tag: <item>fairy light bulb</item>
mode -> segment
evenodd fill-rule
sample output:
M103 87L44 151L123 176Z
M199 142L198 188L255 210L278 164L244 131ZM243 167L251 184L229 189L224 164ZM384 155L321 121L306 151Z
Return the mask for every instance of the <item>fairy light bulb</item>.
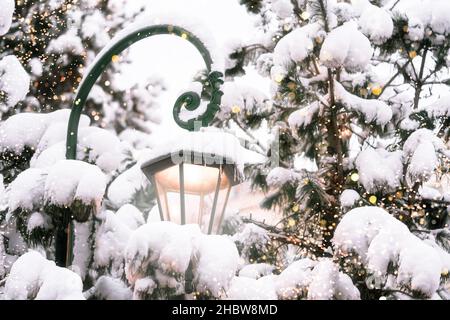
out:
M241 108L239 106L235 105L231 108L232 113L236 114L240 112L241 110Z
M380 86L376 86L372 88L371 91L374 95L379 96L382 92L382 88Z
M351 181L356 182L359 180L359 174L355 172L353 173L352 173L350 177Z

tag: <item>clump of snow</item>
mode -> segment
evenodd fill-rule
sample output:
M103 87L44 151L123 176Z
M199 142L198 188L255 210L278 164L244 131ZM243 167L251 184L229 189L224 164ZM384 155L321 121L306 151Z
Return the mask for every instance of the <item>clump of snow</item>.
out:
M273 64L275 68L280 68L279 73L285 73L289 66L294 63L300 63L307 58L314 48L314 38L320 30L320 23L313 23L296 29L292 31L281 39L274 48L273 59ZM270 73L276 73L277 69L273 69Z
M427 30L430 29L434 32L442 35L446 35L450 34L450 23L448 19L450 12L450 3L445 0L401 0L395 7L393 11L395 15L396 13L407 19L408 25L407 37L413 41L421 41L427 33Z
M194 280L197 290L201 292L210 292L214 297L219 297L227 291L230 283L236 272L239 261L239 254L235 245L229 237L218 235L203 235L197 239L197 244L196 248L198 260L194 262L194 271L195 275Z
M244 277L238 276L240 277L234 277L231 282L230 287L227 293L227 299L236 300L277 300L278 298L275 288L275 283L272 277L263 277L257 280L252 278Z
M47 114L41 113L21 113L10 117L0 124L0 151L3 152L7 150L20 154L26 146L36 150L39 144L43 148L48 146L50 142L54 143L57 137L65 140L65 133L61 122L67 123L70 115L70 109L62 109ZM85 126L89 124L89 118L81 115L80 126ZM49 129L49 133L45 134L47 129ZM41 138L45 138L41 144Z
M272 0L271 4L271 8L276 14L279 18L284 19L289 17L293 12L294 7L290 0Z
M200 131L190 132L183 132L179 135L172 135L167 141L163 141L143 159L140 159L144 164L165 155L178 154L181 159L180 152L183 152L184 157L190 154L204 154L213 156L215 163L221 164L233 162L241 173L245 164L263 162L265 157L257 153L243 147L235 136L229 133L205 129Z
M28 63L29 68L31 73L36 76L39 77L42 75L43 69L43 65L40 59L38 58L32 58Z
M37 228L48 229L51 225L51 220L49 216L47 214L39 212L34 212L29 216L27 224L27 231L30 232Z
M0 13L0 36L1 36L7 33L11 26L13 14L15 9L15 4L14 0L0 0L0 6L2 9Z
M358 290L354 285L350 277L340 272L337 264L328 259L324 259L319 261L312 271L311 274L312 279L309 285L307 298L310 300L329 300L333 299L346 300L360 300L360 295Z
M189 264L192 255L193 247L193 239L200 235L200 228L196 225L186 225L180 226L168 221L162 221L162 222L143 225L132 234L128 242L126 249L126 273L128 281L132 284L138 279L146 275L147 268L151 265L158 269L163 273L169 274L171 273L184 274Z
M130 202L138 191L147 187L149 183L148 179L146 177L143 173L138 163L123 172L117 177L112 181L108 188L107 193L108 200L111 201L114 206L120 207L125 204Z
M342 257L353 254L359 256L365 268L376 278L378 283L384 283L390 271L388 266L394 266L397 272L397 276L393 284L394 288L406 287L415 292L420 292L430 298L439 287L441 272L450 266L446 266L435 249L409 232L408 228L401 222L393 217L383 209L375 207L360 207L348 212L337 226L333 240L337 255Z
M110 271L113 276L118 277L122 276L124 272L124 264L125 248L132 233L135 230L140 226L144 224L144 219L142 214L138 209L131 205L124 205L115 213L108 211L104 212L99 217L102 221L96 234L94 257L94 262L97 267L105 267L110 266Z
M316 261L306 258L292 263L278 275L269 275L262 277L257 280L244 277L238 277L234 278L229 292L229 297L233 299L255 299L259 297L262 299L299 299L305 298L310 300L339 299L341 300L348 299L356 300L361 298L359 292L348 276L339 271L339 266L330 259L322 259Z
M249 260L250 254L253 248L255 248L258 250L262 250L269 240L268 231L252 223L248 223L243 225L243 229L233 235L233 240L236 244L240 252L241 256L245 261Z
M30 251L19 258L13 265L5 285L5 297L10 300L23 300L27 299L48 300L61 300L65 299L72 300L84 299L82 292L83 285L79 276L68 269L55 266L54 262L48 260L36 251Z
M126 265L125 270L128 281L132 284L150 276L159 288L169 288L177 294L183 292L185 275L189 266L192 266L193 283L198 291L211 294L216 297L223 295L228 289L230 282L237 270L239 257L237 249L229 237L223 236L202 234L198 225L179 225L166 221L144 224L133 232L126 247Z
M360 15L358 20L358 24L363 34L365 34L374 44L380 45L390 38L392 34L393 30L393 23L392 19L390 15L386 10L373 5L367 0L360 0L362 1L357 1L362 8L360 8Z
M382 189L388 192L394 190L400 186L403 178L403 173L402 152L400 151L389 152L380 148L376 149L368 148L359 153L355 161L356 168L358 169L360 183L363 185L367 192L375 192L378 190Z
M369 64L373 51L369 40L358 30L355 22L350 21L332 30L325 39L321 48L320 55L320 61L326 66L332 68L343 67L350 71L355 71L363 69Z
M307 291L307 287L311 280L311 271L317 263L317 262L307 258L305 259L297 260L291 264L285 269L281 273L278 277L277 282L277 293L280 299L295 299L299 296L304 296Z
M250 278L255 279L261 278L263 276L270 275L274 269L274 266L266 263L256 263L254 264L250 264L243 267L239 272L239 276L242 277L246 277Z
M151 295L156 288L157 286L155 282L152 278L148 277L144 277L146 278L141 278L136 281L134 286L133 299L133 300L137 300L148 295Z
M77 147L88 151L88 160L93 162L105 172L110 172L115 170L118 168L124 157L122 153L121 143L118 137L112 132L101 128L88 126L90 127L83 127L79 129L78 145Z
M20 173L16 178L9 186L10 193L8 199L8 206L10 211L14 211L19 208L30 211L41 204L43 200L45 179L47 178L47 174L44 170L30 168Z
M408 165L406 174L407 182L411 184L418 180L424 180L429 178L438 165L439 163L437 152L446 150L445 146L442 140L434 135L430 129L421 128L412 133L405 142L403 148L404 157L405 161Z
M442 96L436 101L429 106L421 109L424 109L427 113L430 118L445 117L450 117L450 94L446 94Z
M341 26L334 29L328 34L323 43L320 52L320 61L326 66L332 68L343 67L350 71L356 71L364 69L369 62L372 56L373 50L368 39L358 30L355 22L351 21L345 23Z
M14 106L25 97L29 90L30 78L18 59L12 55L4 56L0 61L0 110L5 111Z
M425 187L424 185L420 187L418 191L419 195L424 199L439 200L441 200L443 197L440 191L434 188L426 186Z
M98 167L82 161L72 160L61 160L49 168L48 175L45 184L44 201L60 206L68 206L75 200L79 200L86 205L93 205L98 209L102 200L106 187L106 177Z
M380 100L372 99L364 99L350 93L342 86L339 82L335 81L335 92L336 100L341 103L349 110L355 111L363 115L367 122L374 122L379 125L382 126L386 125L391 119L393 114L391 108L384 102Z
M257 113L262 113L270 108L269 98L262 92L253 86L240 83L232 82L226 82L222 85L221 89L224 93L221 100L221 107L217 117L221 119L229 118L231 113L248 113L252 114Z
M95 290L94 294L96 298L103 300L130 300L132 297L132 292L129 287L126 286L124 282L119 279L107 276L102 276L95 282Z
M316 101L312 103L295 111L289 115L288 122L291 127L296 128L303 128L309 125L312 121L316 114L320 113L320 102Z
M266 180L269 186L274 187L278 187L282 186L287 183L293 183L301 179L302 175L295 171L291 169L288 169L280 167L276 167L271 170L267 176Z
M342 207L351 207L355 205L360 198L360 196L358 192L354 190L350 189L345 189L340 196L340 203Z
M74 29L70 29L65 33L55 39L51 40L46 49L47 54L58 53L70 53L76 55L83 55L84 51L83 45L80 38L77 34L77 31Z

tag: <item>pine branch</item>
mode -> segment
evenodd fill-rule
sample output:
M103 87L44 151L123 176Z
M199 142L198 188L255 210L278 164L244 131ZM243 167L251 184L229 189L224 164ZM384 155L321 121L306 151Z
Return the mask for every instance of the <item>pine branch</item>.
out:
M424 69L428 48L426 47L425 46L419 73L418 78L416 74L416 84L414 100L414 109L418 109L419 99L420 101L420 95L422 88L423 84L422 80Z
M380 96L384 93L385 89L390 86L390 85L396 78L396 77L402 73L403 73L407 66L410 62L411 61L407 61L402 67L398 69L398 70L384 85L380 94Z
M287 233L281 229L253 219L249 218L244 218L241 220L245 223L251 223L269 232L269 236L274 240L276 240L286 244L291 244L307 250L311 252L317 256L324 256L325 254L323 247L310 242L310 239L296 234Z

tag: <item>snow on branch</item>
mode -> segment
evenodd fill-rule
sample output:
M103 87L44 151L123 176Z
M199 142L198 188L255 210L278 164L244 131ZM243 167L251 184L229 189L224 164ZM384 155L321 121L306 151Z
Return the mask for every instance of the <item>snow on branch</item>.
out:
M363 34L367 36L374 44L380 45L384 43L385 41L391 37L394 28L392 19L389 13L384 9L372 4L367 0L362 0L355 3L355 8L359 15L358 24Z
M405 287L412 292L419 293L429 298L439 289L441 273L450 268L450 256L441 250L440 251L410 233L406 225L393 217L383 209L376 207L359 207L348 212L337 226L333 240L337 257L344 258L356 254L363 268L367 270L376 283L386 289L397 289Z
M314 261L307 258L295 261L291 264L278 275L271 274L255 279L243 276L234 277L227 295L227 299L241 299L245 300L260 299L274 300L279 299L295 299L322 300L336 299L340 300L351 299L360 299L360 295L358 290L353 284L351 278L339 271L339 267L330 259L325 258L318 261Z
M69 118L70 113L70 109L62 109L47 114L41 113L21 113L10 117L0 124L0 152L11 151L19 155L27 146L32 149L36 149L40 142L41 138L45 137L45 141L49 141L49 138L54 139L65 139L66 130L59 130L58 138L55 137L55 131L53 130L43 137L48 128L53 124L61 122L67 123ZM89 118L86 116L81 116L80 126L85 126L89 125Z
M14 0L0 0L0 6L2 9L0 13L0 36L1 36L7 33L11 26L13 14L15 9L15 4Z
M19 174L15 180L9 185L9 210L11 212L19 208L23 210L30 211L37 208L43 202L47 205L53 205L61 207L70 206L78 200L83 204L98 210L100 206L106 187L106 177L98 167L82 161L72 160L61 160L51 167L42 169L32 168L26 170Z
M441 35L446 35L450 34L450 22L448 18L450 14L450 2L443 0L400 0L393 11L393 15L398 15L406 19L408 23L408 32L406 36L409 40L416 41L421 41L425 36L426 29L431 29L432 31ZM445 41L445 37L441 37L439 41Z
M420 109L425 110L430 118L446 117L450 117L450 94L446 94L442 96L436 101L429 106Z
M361 183L367 191L373 193L380 189L387 191L393 191L400 187L403 179L403 171L402 152L398 151L390 152L380 148L378 149L367 148L359 153L355 161L355 164L359 174Z
M286 74L289 67L295 63L300 63L306 59L312 52L314 48L314 39L321 28L320 23L312 23L294 30L282 38L277 44L274 49L273 58L273 62L274 66L271 72L272 76L280 74Z
M5 295L7 300L29 300L33 299L40 300L85 300L82 293L83 285L80 277L75 273L66 268L57 267L53 261L48 260L39 253L35 251L31 251L21 256L13 265L5 285Z
M390 107L384 102L380 100L372 99L364 99L350 93L342 86L339 82L335 81L335 92L336 100L344 105L348 110L357 112L362 115L367 122L373 122L381 126L385 125L391 120L392 116L392 111Z
M147 294L156 294L164 297L163 289L174 295L182 294L186 290L185 285L186 280L195 286L196 290L201 293L219 297L228 289L229 283L237 270L239 259L238 251L230 238L226 236L210 235L202 234L198 225L179 225L166 221L142 225L131 235L125 251L126 261L125 269L127 278L130 283L139 287L139 283L145 279L152 284L156 284L159 291L149 290ZM192 272L191 280L185 277L187 272Z
M404 157L405 161L408 165L406 175L407 182L411 185L420 180L427 180L438 166L439 164L438 152L448 155L448 150L445 146L444 142L439 138L429 129L421 128L412 133L405 142L403 148Z
M20 101L24 99L29 90L30 78L18 59L12 55L4 56L0 61L0 111L4 112L13 107Z
M222 120L230 117L230 114L243 112L244 113L253 113L251 114L263 113L269 110L270 106L269 98L265 94L255 87L233 81L234 82L225 82L220 89L224 92L221 102L221 107L217 116L218 118Z
M355 22L354 21L350 21L332 30L326 37L321 48L320 55L320 61L326 66L330 68L336 68L343 67L350 71L356 71L364 69L369 64L373 51L369 40L359 31Z

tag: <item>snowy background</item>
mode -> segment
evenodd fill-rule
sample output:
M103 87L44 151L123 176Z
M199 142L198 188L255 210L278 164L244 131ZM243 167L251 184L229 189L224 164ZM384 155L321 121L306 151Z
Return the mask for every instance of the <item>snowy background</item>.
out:
M33 1L0 0L0 274L0 299L449 299L450 239L449 219L450 203L450 3L445 0L213 0L127 1L123 0ZM185 225L179 225L180 217L161 222L157 203L158 191L142 172L141 165L158 157L185 148L221 156L235 161L234 178L241 178L240 185L233 186L222 224L214 234L206 234L209 216L192 219ZM183 37L157 36L140 41L121 54L112 56L110 64L92 88L81 115L74 159L66 159L66 133L76 91L89 77L90 68L110 44L141 26L162 23L182 26L197 35L214 57L212 70L224 73L219 111L210 127L190 134L176 125L172 115L174 102L184 91L205 92L209 81L201 55ZM60 263L58 255L67 229L74 235L68 266ZM203 195L199 211L213 209L213 194ZM170 200L171 214L179 215L178 194ZM193 117L184 107L179 116L184 121ZM196 117L208 107L205 100L194 113ZM195 215L198 207L190 202L186 212ZM205 176L198 177L192 183L201 185Z

